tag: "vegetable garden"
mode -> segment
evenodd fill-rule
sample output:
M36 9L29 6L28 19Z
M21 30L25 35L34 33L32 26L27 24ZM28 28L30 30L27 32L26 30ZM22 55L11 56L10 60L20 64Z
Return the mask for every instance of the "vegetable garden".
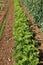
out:
M2 43L4 43L2 46L5 44L10 44L9 45L8 48L11 48L10 47L14 50L12 51L14 52L11 52L11 58L13 57L14 58L12 62L12 59L10 59L8 57L8 59L10 63L9 65L43 65L43 1L41 0L15 0L11 1L13 0L9 0L7 1L8 0L3 1L3 0L2 1L0 0L0 45L2 41ZM14 4L14 8L12 5L12 10L10 14L10 16L9 14L10 10L11 4L12 2ZM5 40L4 38L3 36L5 35ZM9 54L10 54L11 49L10 49ZM3 16L1 13L3 13L4 12ZM7 21L8 19L8 23L7 25ZM8 28L5 27L9 26L8 27ZM9 29L9 33L8 30L7 29ZM6 45L4 46L8 47ZM15 62L16 63L13 62L14 60ZM10 3L7 2L9 1ZM8 52L7 50L6 53ZM8 14L9 16L8 18ZM5 41L5 43L3 42ZM9 56L10 58L10 55ZM13 55L12 54L13 53Z
M29 12L34 20L37 21L34 23L37 23L38 27L41 28L42 32L43 30L43 1L41 0L37 1L39 0L34 0L36 1L32 0L31 1L29 0L21 0L21 1L26 7Z

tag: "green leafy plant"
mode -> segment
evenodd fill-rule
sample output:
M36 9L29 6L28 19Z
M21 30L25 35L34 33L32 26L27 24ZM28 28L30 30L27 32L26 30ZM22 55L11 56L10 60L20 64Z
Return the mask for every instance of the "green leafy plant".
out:
M25 14L22 10L20 6L19 5L19 0L15 0L14 2L15 10L15 20L13 30L13 35L16 45L15 43L14 52L14 56L16 63L15 65L37 65L39 63L38 54L39 54L38 49L39 48L35 47L35 44L39 43L35 40L34 39L34 33L32 32L27 24L28 23L27 19L28 20Z
M43 0L20 0L25 6L35 21L35 23L38 25L39 29L40 27L43 32Z

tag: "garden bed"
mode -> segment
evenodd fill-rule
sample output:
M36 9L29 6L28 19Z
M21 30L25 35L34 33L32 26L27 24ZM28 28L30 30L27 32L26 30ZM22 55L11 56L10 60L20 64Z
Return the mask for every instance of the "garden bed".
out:
M42 63L43 64L43 32L41 31L40 28L35 24L35 22L27 9L22 3L20 0L19 2L22 9L25 13L29 20L30 20L30 27L33 32L35 33L35 39L37 39L39 41L39 44L40 46L38 48L40 52L40 58L39 59L40 59L40 63ZM40 65L41 65L41 64Z
M27 45L29 45L30 42L28 42L29 41L29 38L27 39L27 42L25 42L26 41L26 39L25 39L25 41L23 41L25 37L25 33L27 31L27 33L29 33L28 31L29 31L29 28L28 31L25 29L25 26L22 28L23 24L26 24L26 23L24 23L24 19L25 19L25 22L28 21L27 26L29 26L30 29L32 31L30 33L33 32L35 34L34 37L30 39L31 40L34 38L34 40L37 40L38 41L38 44L35 43L34 41L34 44L36 44L36 46L39 51L39 57L36 57L37 58L39 59L39 65L42 65L43 64L43 31L41 31L41 29L38 27L38 25L35 23L35 21L25 6L23 4L20 0L17 1L17 0L15 1L15 25L14 25L14 30L15 32L12 33L14 34L14 38L16 42L16 45L15 45L15 54L14 56L16 60L16 65L19 65L20 64L23 65L23 64L26 65L27 62L27 65L29 64L29 65L32 65L31 63L33 62L33 65L37 65L38 64L38 60L36 59L36 61L34 59L32 60L32 56L31 59L29 60L29 58L26 56L26 54L28 54L28 53L26 53L26 54L25 53L23 54L23 50L24 50L24 52L26 51L26 49L24 50L23 46L25 46L25 43L28 43ZM34 60L37 64L34 64ZM29 52L29 50L27 50L27 52ZM28 48L29 46L25 47ZM23 61L24 58L26 59ZM26 14L23 16L23 14ZM20 53L17 55L17 53ZM27 36L26 38L29 37ZM17 2L19 2L18 4ZM21 31L20 33L19 31ZM31 44L33 43L31 42ZM21 46L19 47L19 45ZM23 49L21 50L21 48ZM27 1L25 0L25 1ZM25 16L27 16L25 17ZM22 17L20 18L20 17ZM28 19L26 20L26 19ZM24 35L22 36L22 35ZM31 50L31 48L30 49ZM33 50L35 49L35 48ZM31 53L31 54L33 54ZM26 5L26 4L25 5ZM23 12L24 12L24 13ZM37 22L37 21L36 21ZM25 31L25 32L24 32ZM24 33L23 32L24 32ZM30 36L31 37L31 36ZM22 44L22 45L21 44ZM24 44L24 45L23 44ZM23 46L22 46L23 45ZM31 46L31 45L30 45ZM21 51L20 50L21 50ZM25 54L25 55L24 54ZM37 54L36 55L37 55ZM21 55L21 56L20 55ZM22 57L23 56L23 57ZM34 56L35 57L35 56ZM21 58L21 59L20 59ZM28 59L28 60L27 60ZM30 63L30 64L29 64Z
M14 51L15 49L14 53L14 57L16 62L16 65L29 65L27 64L31 65L37 65L39 62L38 53L39 55L38 49L36 45L37 43L38 45L38 41L34 38L35 36L33 32L30 27L29 22L30 21L27 17L25 13L20 6L19 1L20 0L15 0L17 1L14 1L15 8L14 13L15 11L15 19L14 26L13 31L14 29L13 34L13 35L16 45L15 43ZM19 54L18 55L18 53L19 53ZM32 64L32 63L33 63L34 64Z
M0 65L43 65L43 31L41 31L41 28L43 29L43 27L39 27L41 25L37 24L38 21L41 21L39 23L42 22L43 25L43 23L42 20L43 18L41 18L41 16L39 16L40 14L38 14L38 17L37 16L38 11L40 11L40 8L42 5L40 5L40 2L43 3L41 0L38 1L38 0L32 0L30 1L30 0L0 0L1 5L0 5ZM40 7L39 6L38 7L36 6L37 12L36 12L36 10L34 9L34 10L32 9L32 6L29 6L30 5L32 4L33 5L34 4L34 6L37 4L38 5L39 3ZM3 7L3 5L2 5L4 3L5 6ZM28 5L26 3L30 3ZM29 7L30 7L30 11L29 11ZM26 2L23 4L23 2ZM34 4L34 1L36 4ZM43 8L41 9L41 12ZM27 6L29 6L28 8ZM32 10L34 11L32 12ZM34 14L34 12L36 13ZM36 18L34 19L34 17ZM33 4L32 1L33 1ZM36 20L38 20L36 21ZM37 22L35 23L35 22ZM37 3L36 3L37 2ZM1 8L2 7L2 8ZM34 8L35 8L35 7ZM39 9L38 8L39 8ZM32 9L32 10L31 10ZM31 11L31 12L30 11ZM43 13L43 12L42 13ZM34 14L34 15L33 14ZM43 14L42 14L43 15ZM36 19L37 18L37 19ZM14 44L15 43L15 44ZM16 63L15 63L16 62Z

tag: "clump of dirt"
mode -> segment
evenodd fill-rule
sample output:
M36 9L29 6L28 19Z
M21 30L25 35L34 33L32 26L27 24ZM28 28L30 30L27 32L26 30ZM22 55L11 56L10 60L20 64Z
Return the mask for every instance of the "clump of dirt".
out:
M12 3L10 7L9 14L7 18L6 24L3 34L2 39L0 41L0 65L13 65L15 63L13 57L13 51L14 45L14 41L12 37L13 35L12 34L13 28L12 30L14 18L14 4ZM3 16L4 12L3 12L2 16L5 17ZM9 0L8 0L9 2L11 1ZM6 9L7 9L7 8L6 7Z

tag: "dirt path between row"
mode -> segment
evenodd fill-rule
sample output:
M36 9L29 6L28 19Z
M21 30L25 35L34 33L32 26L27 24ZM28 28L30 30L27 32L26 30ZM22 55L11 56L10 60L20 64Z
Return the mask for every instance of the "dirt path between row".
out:
M0 65L13 65L15 63L13 57L13 53L14 41L12 37L12 31L13 29L12 28L14 20L14 4L13 4L9 7L11 7L10 10L7 20L5 30L4 29L2 40L0 42Z

